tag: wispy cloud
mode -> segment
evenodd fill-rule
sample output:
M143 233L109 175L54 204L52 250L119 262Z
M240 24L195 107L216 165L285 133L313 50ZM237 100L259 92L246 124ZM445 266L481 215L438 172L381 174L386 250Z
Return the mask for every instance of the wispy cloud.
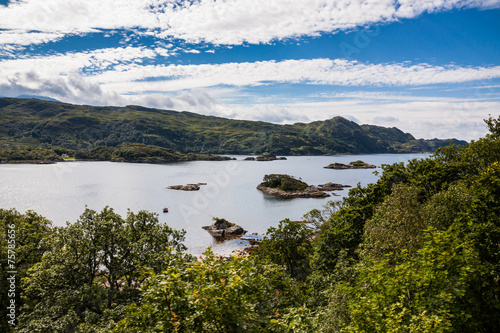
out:
M136 93L139 89L161 91L174 91L182 89L190 89L222 85L246 86L251 85L264 85L272 83L297 83L321 85L360 86L410 86L449 83L456 83L491 79L500 77L500 66L484 67L436 66L425 64L370 64L338 59L312 59L306 60L267 61L248 63L232 63L201 65L181 65L131 66L125 67L121 70L109 71L98 76L95 79L115 90L120 91L126 90L132 81L141 81L133 88Z
M84 81L98 85L105 91L118 94L137 94L152 91L164 93L221 86L222 85L239 87L265 85L279 83L349 86L412 86L468 82L500 78L500 66L485 67L435 66L427 64L374 64L338 59L323 59L271 61L195 65L152 65L144 64L144 59L154 59L160 56L168 56L169 49L150 49L143 47L128 47L124 48L113 48L84 52L16 59L1 60L0 85L13 85L30 89L43 89L48 81L57 81L64 82L67 77L79 77ZM334 98L393 99L397 97L386 92L376 93L358 92L354 93L337 93L329 97Z

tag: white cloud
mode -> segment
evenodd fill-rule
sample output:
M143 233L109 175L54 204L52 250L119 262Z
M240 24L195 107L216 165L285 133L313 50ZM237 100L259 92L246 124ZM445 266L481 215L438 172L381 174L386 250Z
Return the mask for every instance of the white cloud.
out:
M226 85L239 87L263 85L274 83L296 83L322 85L353 86L412 86L467 82L500 78L500 66L484 67L436 66L425 64L372 64L336 59L286 60L278 62L272 61L195 65L143 65L143 59L154 59L159 56L168 56L171 50L163 48L150 49L143 47L123 47L97 50L93 51L27 58L1 60L0 84L7 84L13 80L19 85L24 85L31 89L37 84L26 76L31 73L45 80L57 79L61 76L80 75L90 82L100 85L102 89L120 94L136 94L149 91L164 92L171 92L196 89ZM344 93L325 97L386 99L405 98L381 93L357 92L348 94Z
M263 85L271 83L301 83L321 85L358 86L408 86L466 82L478 80L486 80L500 77L500 66L486 67L435 66L425 64L410 65L406 64L369 64L337 59L314 59L310 60L287 60L279 62L267 61L248 63L230 63L210 65L128 66L122 70L109 71L93 78L109 88L118 91L125 91L138 92L146 90L163 91L173 91L223 85L245 86L252 85ZM130 82L142 80L132 86Z
M103 30L126 29L141 29L143 34L154 34L162 38L177 38L192 42L207 42L217 44L266 43L276 39L310 36L379 23L396 21L402 18L413 18L425 12L434 12L450 10L454 8L474 8L487 9L500 7L500 0L348 0L237 0L225 1L203 0L182 1L164 0L88 0L84 1L72 0L20 0L11 2L8 7L0 7L0 29L6 30L10 34L24 32L46 33L46 36L25 37L23 43L30 39L33 43L58 39L61 34L87 33ZM11 38L2 37L3 43L18 43Z
M27 32L23 30L10 30L0 32L0 47L2 44L27 45L40 44L61 39L66 35L59 33L33 32Z
M483 121L491 115L497 116L500 108L500 102L485 102L468 100L452 102L445 99L441 102L437 97L434 101L424 102L419 102L417 97L414 102L380 102L366 103L362 101L350 100L338 101L334 100L322 102L308 102L280 105L274 106L284 108L292 115L305 115L310 120L321 120L335 116L342 116L349 119L349 117L357 119L359 124L369 124L390 127L394 126L405 132L409 132L417 138L439 138L443 139L456 138L469 141L484 136L487 132L487 128Z
M487 132L481 120L499 112L500 102L492 100L491 96L475 95L468 98L452 97L417 97L409 95L380 91L337 92L330 94L321 94L313 97L322 97L322 101L306 102L311 96L293 98L287 103L255 98L251 105L237 105L233 103L246 95L238 90L246 87L274 83L301 83L344 86L398 86L411 87L444 83L475 82L472 88L477 87L480 81L481 86L497 87L495 79L500 78L500 66L486 67L435 66L409 63L373 64L342 60L325 59L272 61L202 65L174 65L166 66L144 65L141 60L156 58L176 51L166 46L153 49L138 47L110 48L86 52L4 60L0 60L0 95L15 96L23 94L48 96L67 102L82 104L107 105L124 105L133 104L168 109L185 110L224 117L289 123L321 120L339 115L366 123L397 127L418 137L430 138L434 137L447 138L457 135L456 128L460 128L460 139L472 139L482 136ZM145 78L155 78L155 81L144 81Z

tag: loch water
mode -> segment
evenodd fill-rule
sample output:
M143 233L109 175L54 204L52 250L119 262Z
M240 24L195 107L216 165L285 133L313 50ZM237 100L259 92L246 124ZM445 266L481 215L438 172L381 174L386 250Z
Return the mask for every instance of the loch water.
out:
M241 240L235 240L217 244L201 226L211 225L213 217L223 218L240 225L250 233L265 233L268 227L277 225L279 221L288 218L298 220L306 213L315 208L321 209L328 200L340 200L350 189L334 192L339 195L320 199L305 198L283 199L266 196L255 188L267 173L289 174L313 185L329 182L355 186L359 183L363 186L377 181L379 176L373 174L375 170L381 171L380 165L406 161L416 158L425 158L429 154L375 154L371 155L300 156L287 156L287 160L261 162L243 160L244 156L233 156L238 160L228 161L198 161L155 164L75 161L44 165L22 164L0 164L0 208L15 208L19 211L33 210L51 220L54 225L62 226L69 222L75 222L87 207L98 211L108 205L124 216L129 208L133 212L144 210L158 213L161 221L174 228L187 230L185 245L192 254L200 254L210 245L216 253L226 254L233 249L246 245ZM357 159L375 165L377 169L335 170L322 168L328 164L337 162L346 164ZM196 191L179 191L167 189L169 185L184 185L191 183L208 183ZM162 213L165 207L169 209L169 213Z

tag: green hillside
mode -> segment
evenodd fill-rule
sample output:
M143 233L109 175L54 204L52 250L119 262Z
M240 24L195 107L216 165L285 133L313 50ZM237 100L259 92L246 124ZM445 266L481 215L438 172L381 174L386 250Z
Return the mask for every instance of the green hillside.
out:
M410 134L404 133L398 129L367 125L360 125L340 117L304 124L280 125L258 121L235 120L186 112L181 112L148 108L137 106L115 107L102 107L78 105L32 99L0 98L0 148L56 146L71 149L87 149L99 146L117 146L124 143L139 143L172 149L185 153L238 154L270 153L288 155L297 155L380 153L430 152L441 146L448 145L450 141L460 144L466 143L455 140L417 140Z

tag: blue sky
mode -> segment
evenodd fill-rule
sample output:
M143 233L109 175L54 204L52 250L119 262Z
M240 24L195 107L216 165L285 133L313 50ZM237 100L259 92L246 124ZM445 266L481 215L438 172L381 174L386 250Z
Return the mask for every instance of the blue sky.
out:
M194 112L231 118L270 121L278 123L306 122L327 119L339 115L357 122L399 128L419 138L443 138L476 139L487 133L483 118L500 115L500 0L405 0L401 1L379 0L202 0L180 1L148 0L74 0L30 0L0 1L0 96L38 95L76 104L107 105L137 105Z

